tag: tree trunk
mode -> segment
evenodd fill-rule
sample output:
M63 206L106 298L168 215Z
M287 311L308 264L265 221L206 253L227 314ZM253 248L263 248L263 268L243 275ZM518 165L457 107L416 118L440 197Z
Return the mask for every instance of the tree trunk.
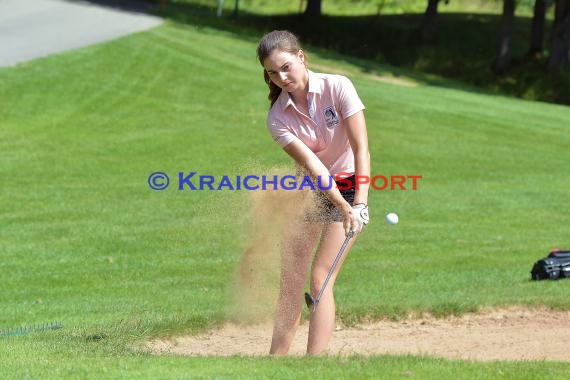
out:
M439 0L428 0L428 5L424 14L423 20L420 29L420 37L423 42L430 42L434 40L438 11L438 6Z
M542 56L544 48L543 44L544 38L545 23L546 7L546 0L535 0L534 8L534 12L532 21L530 42L530 46L528 54L531 58L540 59Z
M552 72L560 70L569 66L570 38L570 0L557 0L556 2L555 17L553 31L553 36L550 55L548 65L548 71Z
M516 1L514 0L504 0L503 3L502 25L499 40L499 44L497 56L493 65L493 73L500 75L505 74L509 68L512 60L512 34Z
M239 0L235 0L234 4L233 17L236 17L236 19L239 15Z
M304 14L307 16L321 16L321 5L322 1L320 0L308 0L307 2L307 6Z

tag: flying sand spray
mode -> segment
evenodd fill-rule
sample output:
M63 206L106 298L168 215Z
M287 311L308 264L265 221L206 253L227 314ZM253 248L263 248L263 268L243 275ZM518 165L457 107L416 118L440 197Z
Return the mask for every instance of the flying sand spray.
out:
M236 306L232 312L232 317L242 320L254 320L265 319L272 316L274 310L266 306L272 302L279 283L278 276L280 264L284 264L280 260L284 232L291 223L299 222L300 218L311 204L312 191L303 191L266 190L249 192L250 212L251 222L247 223L249 236L243 240L249 242L243 253L238 270L237 293L239 297L235 302ZM309 293L305 293L305 301L310 310L315 311L324 292L353 235L349 233L330 268L324 283L315 298ZM387 211L385 219L389 225L396 225L400 220L396 213ZM288 169L282 168L273 168L269 171L280 173ZM253 306L243 309L243 303ZM258 310L254 305L265 305Z

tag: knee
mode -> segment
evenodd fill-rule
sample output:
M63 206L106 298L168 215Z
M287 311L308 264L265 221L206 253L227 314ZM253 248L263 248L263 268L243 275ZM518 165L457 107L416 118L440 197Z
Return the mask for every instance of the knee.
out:
M315 268L311 275L311 290L312 294L316 295L320 290L325 282L328 271L324 269ZM331 278L327 286L331 291L334 284L334 278Z

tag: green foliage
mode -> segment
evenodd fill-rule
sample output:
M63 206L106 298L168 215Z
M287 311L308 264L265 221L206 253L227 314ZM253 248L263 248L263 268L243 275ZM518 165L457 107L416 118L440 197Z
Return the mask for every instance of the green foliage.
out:
M366 15L389 14L422 13L427 8L427 0L322 0L322 12L327 15ZM239 0L239 8L242 12L269 15L301 13L306 5L306 1L283 1L279 2L268 0ZM439 6L440 12L472 12L501 13L501 2L494 0L480 0L475 2L467 0L451 0L446 3L442 0ZM218 0L168 0L169 5L183 5L187 4L216 9L218 5ZM223 4L224 13L232 13L235 7L235 0L225 0ZM526 14L531 10L529 4L521 4L518 9Z

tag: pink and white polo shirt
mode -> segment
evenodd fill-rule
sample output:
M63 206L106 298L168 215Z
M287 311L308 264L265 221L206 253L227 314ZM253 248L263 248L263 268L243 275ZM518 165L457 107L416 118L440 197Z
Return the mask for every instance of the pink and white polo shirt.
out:
M313 151L333 176L341 172L354 173L354 155L347 136L345 119L360 111L365 109L351 81L344 76L309 72L308 91L308 116L298 110L288 92L282 91L279 97L270 110L267 121L267 126L274 140L284 147L297 139L301 140L307 147Z

